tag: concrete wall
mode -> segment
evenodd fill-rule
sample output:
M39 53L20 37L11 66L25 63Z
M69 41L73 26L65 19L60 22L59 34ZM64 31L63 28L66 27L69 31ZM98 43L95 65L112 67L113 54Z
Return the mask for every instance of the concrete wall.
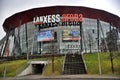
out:
M19 74L16 76L22 76L30 74L32 74L33 70L32 72L32 65L31 63L28 67Z

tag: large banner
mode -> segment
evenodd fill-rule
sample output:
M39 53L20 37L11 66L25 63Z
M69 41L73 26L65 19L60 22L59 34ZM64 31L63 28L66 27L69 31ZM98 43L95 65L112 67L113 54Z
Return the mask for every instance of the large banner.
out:
M44 30L46 31L42 31L38 32L37 37L37 41L43 41L41 42L48 41L53 41L54 39L54 31L52 30Z
M80 31L78 30L63 30L62 33L62 40L64 41L68 41L71 40L69 41L76 40L80 40Z

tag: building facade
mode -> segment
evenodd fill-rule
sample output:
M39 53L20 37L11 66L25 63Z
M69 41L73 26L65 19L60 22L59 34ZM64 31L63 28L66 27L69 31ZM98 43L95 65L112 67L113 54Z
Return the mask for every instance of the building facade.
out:
M57 54L76 53L89 53L101 51L105 51L109 50L108 42L111 42L107 40L108 36L108 34L112 32L113 31L115 31L117 39L115 37L116 41L117 49L115 50L119 50L119 42L120 22L120 18L117 16L102 10L99 10L85 7L65 6L52 6L54 7L50 7L38 8L32 9L18 13L17 13L6 19L3 25L4 30L6 31L6 35L4 39L2 41L1 39L0 48L1 56L17 56L27 54L25 53L30 53L30 55L39 54L44 54L53 53Z

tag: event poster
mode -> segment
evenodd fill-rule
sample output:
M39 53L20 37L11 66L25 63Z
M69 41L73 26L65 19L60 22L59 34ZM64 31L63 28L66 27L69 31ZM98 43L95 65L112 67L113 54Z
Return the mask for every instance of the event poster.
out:
M69 41L76 40L80 40L80 31L78 30L63 30L62 33L62 40L64 41L68 41L71 40Z
M37 41L41 41L39 42L43 41L41 42L48 41L53 41L54 39L54 31L52 30L44 30L46 31L42 31L38 32L37 37Z

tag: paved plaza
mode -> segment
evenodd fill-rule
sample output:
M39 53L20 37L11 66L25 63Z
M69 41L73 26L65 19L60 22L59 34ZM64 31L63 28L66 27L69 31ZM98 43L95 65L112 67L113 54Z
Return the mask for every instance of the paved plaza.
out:
M120 77L116 76L102 75L67 75L53 76L47 76L47 77L39 75L29 75L25 76L11 78L0 78L0 80L120 80Z

